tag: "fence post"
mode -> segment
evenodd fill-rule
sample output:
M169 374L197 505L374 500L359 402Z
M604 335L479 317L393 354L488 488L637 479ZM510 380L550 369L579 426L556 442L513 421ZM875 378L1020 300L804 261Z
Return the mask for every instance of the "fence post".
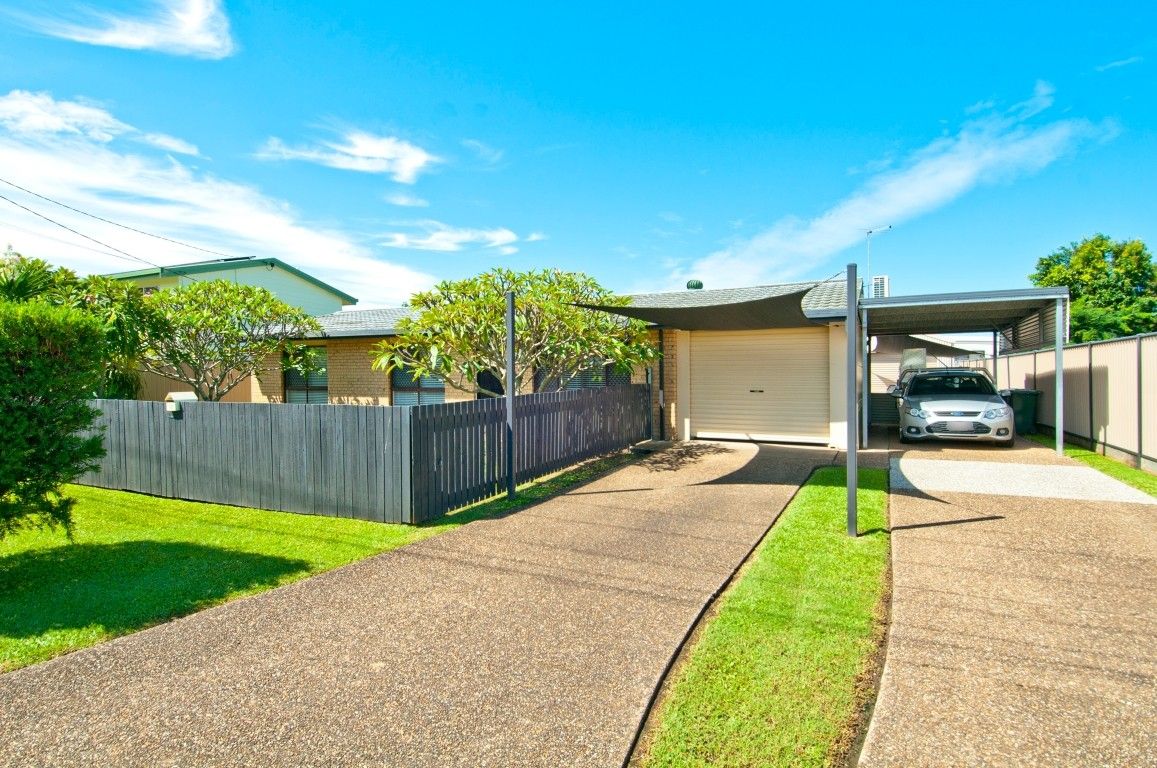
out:
M1143 468L1143 435L1144 431L1143 422L1143 346L1145 337L1137 336L1137 390L1136 394L1137 412L1137 469Z
M1093 366L1093 342L1088 343L1087 366L1088 398L1089 430L1089 438L1090 450L1097 453L1097 442L1095 434L1094 421L1094 404L1093 389L1094 385Z

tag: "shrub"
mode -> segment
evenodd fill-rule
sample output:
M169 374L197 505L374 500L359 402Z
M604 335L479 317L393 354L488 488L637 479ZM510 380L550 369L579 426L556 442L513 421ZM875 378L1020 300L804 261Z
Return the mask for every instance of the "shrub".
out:
M0 301L0 462L0 538L24 526L60 526L70 530L72 500L61 495L60 486L92 468L94 460L103 455L102 436L82 434L91 426L96 412L85 402L100 385L104 333L100 322L84 312L34 301L20 304Z

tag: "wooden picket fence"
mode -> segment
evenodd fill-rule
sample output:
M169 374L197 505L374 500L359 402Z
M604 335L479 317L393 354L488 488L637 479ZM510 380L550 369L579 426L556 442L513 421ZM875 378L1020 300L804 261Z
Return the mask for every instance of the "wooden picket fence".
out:
M410 407L274 404L184 403L179 419L169 416L161 402L98 400L91 403L100 412L94 428L104 434L106 453L98 468L78 480L84 484L162 496L285 511L397 523L420 523L501 492L506 482L505 400L495 399ZM650 399L645 386L634 386L525 395L515 398L515 468L520 483L558 470L589 457L625 447L646 438Z

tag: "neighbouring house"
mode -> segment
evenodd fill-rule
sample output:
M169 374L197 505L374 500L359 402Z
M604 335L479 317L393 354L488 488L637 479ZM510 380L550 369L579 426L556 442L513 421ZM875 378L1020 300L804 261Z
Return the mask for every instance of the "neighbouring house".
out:
M276 258L239 257L212 260L109 274L109 278L137 283L145 293L189 284L193 282L223 279L235 283L265 288L286 303L299 308L312 315L317 315L340 311L342 307L356 304L358 299Z
M356 298L277 258L238 257L210 260L109 274L105 277L136 283L147 294L159 290L177 287L195 282L221 279L236 283L265 288L283 302L302 309L312 315L322 315L341 311L343 307L357 304ZM149 372L142 372L138 397L144 400L163 400L168 392L187 389L186 385ZM246 380L223 399L228 402L255 402L254 382Z

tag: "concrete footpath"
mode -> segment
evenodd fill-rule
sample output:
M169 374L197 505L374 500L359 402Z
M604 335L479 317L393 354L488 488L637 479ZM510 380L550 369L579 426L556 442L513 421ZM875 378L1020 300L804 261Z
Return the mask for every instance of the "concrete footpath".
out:
M600 766L621 765L653 689L688 628L816 465L833 463L834 450L692 442L658 454L564 495L501 519L477 522L438 537L273 591L238 601L0 677L0 764L18 766Z
M890 518L892 534L893 604L886 662L879 697L860 762L864 768L934 766L1157 766L1157 644L1157 500L1025 440L1008 450L968 445L892 446Z

